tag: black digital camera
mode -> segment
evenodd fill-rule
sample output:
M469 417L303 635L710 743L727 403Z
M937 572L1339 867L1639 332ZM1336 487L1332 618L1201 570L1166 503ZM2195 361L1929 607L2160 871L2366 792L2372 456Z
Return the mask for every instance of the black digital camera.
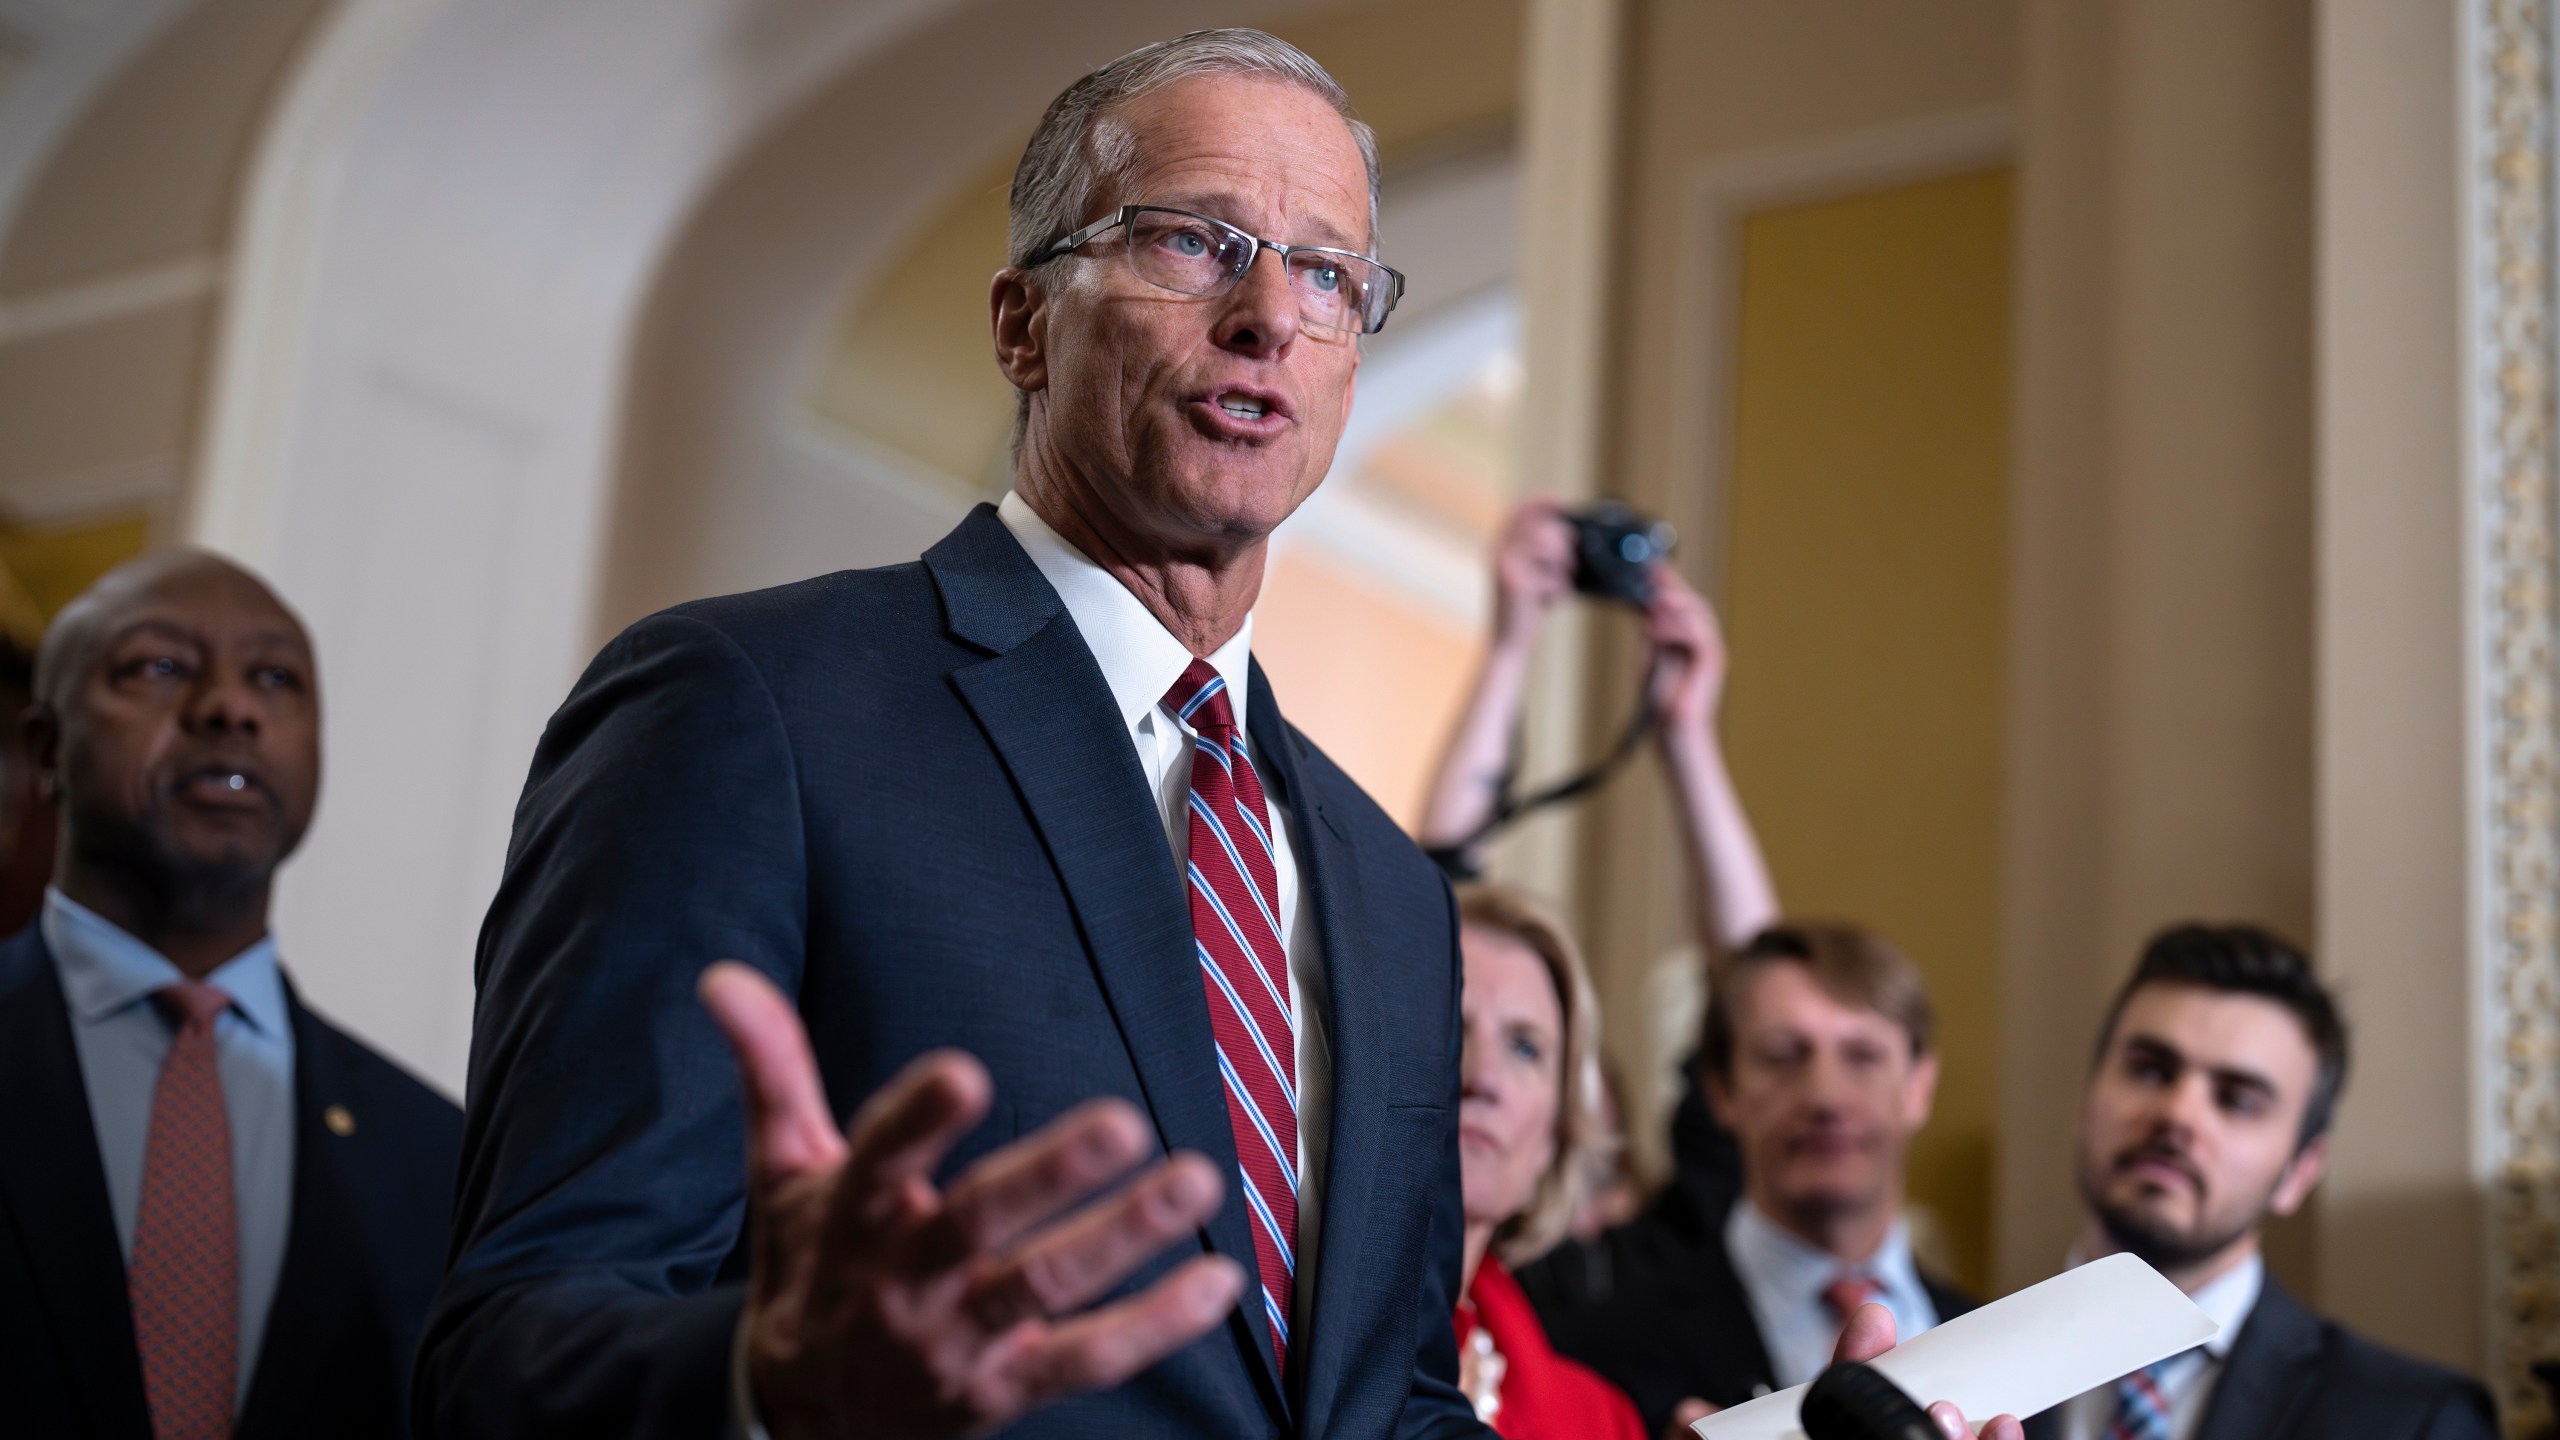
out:
M1564 516L1574 529L1576 560L1573 582L1576 589L1585 594L1641 608L1649 604L1653 595L1652 565L1669 556L1677 540L1674 528L1666 522L1649 520L1615 501L1602 501Z

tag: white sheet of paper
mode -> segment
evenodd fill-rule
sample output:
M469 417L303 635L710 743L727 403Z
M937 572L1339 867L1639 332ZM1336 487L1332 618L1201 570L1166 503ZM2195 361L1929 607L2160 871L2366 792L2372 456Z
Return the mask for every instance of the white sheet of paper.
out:
M2120 1254L2086 1264L1949 1321L1876 1358L1874 1367L1923 1404L1951 1400L1976 1428L1997 1415L2029 1416L2212 1338L2219 1328L2178 1289L2140 1259ZM1703 1440L1805 1440L1797 1419L1804 1386L1764 1396L1696 1423L1692 1430Z

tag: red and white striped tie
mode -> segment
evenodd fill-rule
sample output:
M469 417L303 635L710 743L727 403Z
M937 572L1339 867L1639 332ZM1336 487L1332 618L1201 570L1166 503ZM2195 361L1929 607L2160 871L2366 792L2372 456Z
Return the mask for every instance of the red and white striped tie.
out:
M1196 732L1189 796L1189 905L1255 1246L1263 1302L1274 1340L1275 1357L1285 1370L1295 1261L1298 1142L1294 1032L1286 952L1281 936L1277 876L1265 795L1248 757L1223 680L1206 662L1195 658L1163 702Z

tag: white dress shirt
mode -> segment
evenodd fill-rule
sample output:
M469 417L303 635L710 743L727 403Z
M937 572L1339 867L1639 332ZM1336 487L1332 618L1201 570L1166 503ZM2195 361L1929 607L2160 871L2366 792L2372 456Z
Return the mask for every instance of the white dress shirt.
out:
M2239 1265L2198 1289L2188 1298L2222 1328L2205 1344L2172 1361L2159 1380L2170 1406L2170 1440L2193 1440L2226 1365L2231 1348L2264 1287L2264 1258L2254 1253ZM2102 1440L2116 1415L2119 1394L2113 1383L2088 1391L2061 1406L2063 1440Z
M1057 534L1018 495L1008 491L997 514L1059 595L1108 683L1157 804L1179 875L1188 859L1190 777L1194 732L1161 703L1195 657L1122 583ZM1300 1177L1293 1312L1310 1316L1321 1222L1330 1093L1327 993L1321 950L1295 858L1290 814L1275 800L1271 803L1280 926L1288 960L1299 1102L1297 1172ZM1268 792L1270 767L1249 729L1251 616L1238 633L1207 660L1224 680L1236 723Z
M148 944L49 887L38 922L61 983L118 1239L130 1264L157 1083L176 1031L148 1000L152 993L186 978L177 967ZM229 995L233 1006L214 1022L214 1039L231 1143L236 1224L238 1308L236 1397L245 1403L289 1240L295 1151L294 1042L275 941L270 937L257 942L203 978Z
M1874 1299L1892 1311L1898 1339L1906 1340L1937 1325L1939 1318L1912 1260L1906 1221L1897 1217L1878 1252L1863 1262L1849 1263L1777 1225L1745 1197L1733 1206L1724 1231L1728 1254L1742 1283L1780 1389L1810 1382L1830 1364L1843 1323L1823 1298L1834 1279L1860 1275L1881 1287Z

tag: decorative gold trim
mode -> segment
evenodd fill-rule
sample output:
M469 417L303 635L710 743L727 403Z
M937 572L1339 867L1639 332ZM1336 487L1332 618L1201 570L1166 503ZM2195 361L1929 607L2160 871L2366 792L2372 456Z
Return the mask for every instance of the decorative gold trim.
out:
M2560 762L2555 762L2555 579L2552 228L2550 207L2552 95L2549 0L2484 0L2479 22L2481 207L2482 391L2482 556L2489 631L2484 649L2490 971L2497 1165L2492 1233L2495 1376L2510 1435L2542 1434L2552 1422L2550 1405L2528 1368L2535 1359L2560 1356L2560 903Z

